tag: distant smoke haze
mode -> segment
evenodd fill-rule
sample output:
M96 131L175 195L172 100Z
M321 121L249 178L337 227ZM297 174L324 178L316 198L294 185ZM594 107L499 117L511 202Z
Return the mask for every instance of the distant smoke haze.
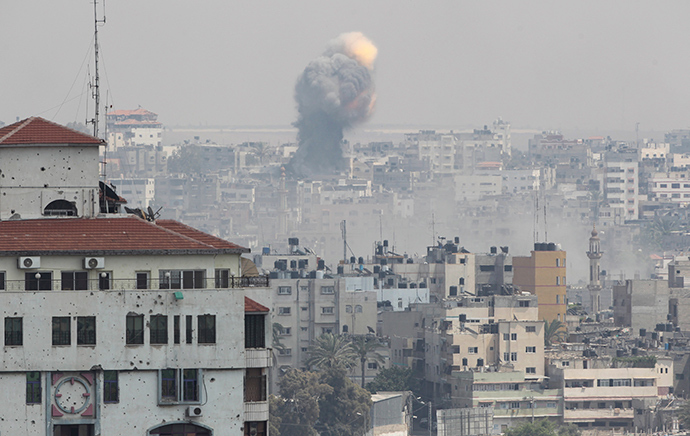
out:
M364 35L358 32L344 33L330 42L323 54L309 63L298 80L295 89L295 97L299 114L298 119L294 124L298 129L299 147L289 166L294 175L298 177L308 177L315 174L329 174L346 169L341 147L344 129L367 120L373 111L375 102L374 84L372 76L373 64L377 54L377 48Z

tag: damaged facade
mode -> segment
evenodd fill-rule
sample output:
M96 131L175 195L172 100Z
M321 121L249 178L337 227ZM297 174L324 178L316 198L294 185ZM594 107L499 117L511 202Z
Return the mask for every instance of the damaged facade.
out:
M0 129L1 184L0 193L0 308L4 341L0 367L0 434L55 435L139 434L143 435L174 434L196 435L231 434L267 435L268 406L265 389L271 351L267 348L268 309L245 296L245 286L267 286L266 278L243 278L240 257L247 249L170 220L148 221L132 216L106 214L98 202L119 203L109 194L99 195L98 162L99 140L36 117Z

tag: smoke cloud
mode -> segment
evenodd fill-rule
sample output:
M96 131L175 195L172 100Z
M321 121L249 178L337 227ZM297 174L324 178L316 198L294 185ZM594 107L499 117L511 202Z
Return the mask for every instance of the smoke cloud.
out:
M295 89L295 97L299 113L298 119L294 124L298 129L299 147L289 166L294 175L298 177L307 177L318 174L331 174L346 168L341 147L344 129L351 127L368 119L373 111L375 103L374 85L372 76L373 64L377 54L377 48L360 32L343 33L328 44L324 53L309 63L298 80Z

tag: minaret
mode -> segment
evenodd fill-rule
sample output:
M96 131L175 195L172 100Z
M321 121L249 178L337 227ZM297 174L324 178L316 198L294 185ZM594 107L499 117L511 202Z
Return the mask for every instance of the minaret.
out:
M600 310L600 303L601 285L599 277L600 275L600 267L599 262L603 253L600 249L600 240L594 225L589 242L589 251L586 253L590 260L590 282L588 286L588 289L590 293L592 312L595 316Z

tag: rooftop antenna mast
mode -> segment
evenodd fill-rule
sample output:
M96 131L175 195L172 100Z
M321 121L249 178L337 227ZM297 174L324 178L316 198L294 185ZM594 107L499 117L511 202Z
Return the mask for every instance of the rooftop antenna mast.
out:
M105 24L106 20L105 13L105 0L104 1L104 11L102 20L98 20L97 5L97 0L94 0L93 4L94 6L94 38L95 74L94 83L92 86L93 97L95 101L95 107L94 118L88 122L93 123L94 129L94 136L99 138L99 126L100 104L100 96L99 57L98 28L100 23Z

